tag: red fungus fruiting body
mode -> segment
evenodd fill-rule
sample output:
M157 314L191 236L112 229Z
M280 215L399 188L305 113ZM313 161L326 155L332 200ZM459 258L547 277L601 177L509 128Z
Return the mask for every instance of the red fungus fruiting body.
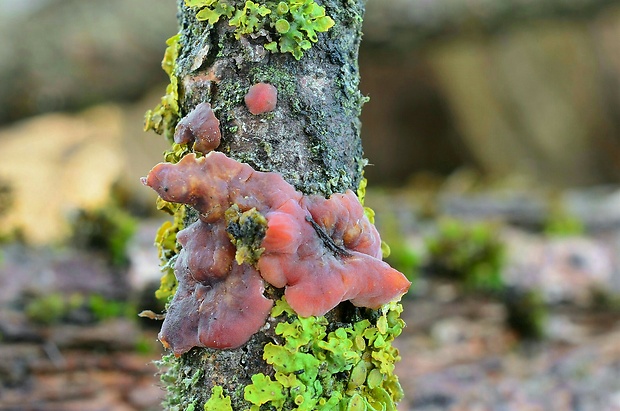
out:
M183 247L175 265L175 272L179 285L169 309L158 338L178 356L196 346L216 348L235 348L242 345L263 326L272 306L272 301L263 296L264 284L257 270L248 264L239 265L234 260L235 248L231 243L222 224L208 224L200 220L178 233L178 241Z
M190 205L200 213L200 220L207 222L214 222L224 219L224 213L233 204L237 204L241 212L255 208L262 214L277 208L289 199L301 200L302 196L277 173L256 172L248 165L236 161L219 152L212 152L199 159L193 154L186 155L177 164L161 163L155 166L143 182L154 190L166 201Z
M250 88L244 99L246 106L250 112L255 115L273 111L275 109L277 102L277 95L278 95L276 87L270 84L261 82L253 85Z
M285 287L285 295L290 306L301 316L322 315L343 301L349 300L356 306L376 308L403 295L411 283L399 272L381 260L381 241L377 231L364 214L363 209L354 193L349 190L344 194L334 194L328 199L318 196L305 196L300 204L290 201L278 209L266 215L268 226L262 245L265 249L258 262L259 271L265 280L276 287Z
M411 283L399 272L381 260L381 241L377 231L364 214L363 208L352 191L333 195L328 199L318 195L304 196L298 192L278 174L259 172L218 152L212 152L200 159L190 153L176 164L162 163L153 168L143 182L154 189L164 200L193 206L200 214L198 221L178 234L178 240L183 247L175 267L179 287L174 297L160 334L160 339L178 355L195 346L219 348L232 348L242 345L265 323L272 302L263 296L263 280L278 288L284 288L288 303L301 316L322 315L343 301L349 300L356 306L375 308L402 297ZM260 245L264 249L257 262L257 269L248 263L239 264L234 260L235 249L226 233L225 210L236 204L241 212L255 209L267 219L267 228Z
M180 120L176 128L174 136L174 141L179 144L185 144L194 143L193 147L194 151L200 152L206 154L214 150L220 145L221 137L221 132L219 128L220 122L215 116L209 103L204 102L199 104L186 116Z

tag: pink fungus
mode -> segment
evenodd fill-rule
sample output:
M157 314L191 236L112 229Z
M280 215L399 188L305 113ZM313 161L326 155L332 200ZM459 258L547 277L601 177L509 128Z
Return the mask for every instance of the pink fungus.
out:
M158 338L178 356L196 346L222 349L239 347L245 343L263 326L272 306L272 301L264 297L264 283L256 269L247 264L239 265L234 261L235 250L226 234L225 227L220 224L210 224L198 221L178 233L178 240L183 247L175 265L175 272L179 285L171 303Z
M281 205L291 197L301 201L302 195L275 173L256 172L248 165L236 161L219 152L212 152L199 159L193 154L185 155L178 164L162 163L155 166L143 182L152 188L166 201L190 205L200 212L200 219L208 223L223 220L225 211L233 204L237 204L242 212L255 208L262 214Z
M162 163L153 168L143 182L154 189L164 200L193 206L200 214L199 220L178 234L178 239L183 248L174 267L179 286L162 327L159 339L178 356L194 346L233 348L244 344L265 322L273 302L263 296L265 281L278 288L285 288L285 295L292 308L301 316L323 315L341 302L349 300L356 306L375 308L401 297L411 284L402 274L381 260L381 242L377 231L364 214L363 208L352 191L333 195L328 199L318 195L304 196L298 192L277 173L259 172L218 152L211 152L200 159L191 153L176 164ZM263 250L256 265L235 262L235 249L227 233L225 213L234 204L242 213L254 208L267 219L267 228L260 244Z
M305 196L300 204L287 203L277 210L267 214L268 226L262 245L265 249L258 263L259 271L265 280L275 286L286 286L285 295L289 304L300 316L323 315L342 301L350 300L354 305L376 309L386 303L402 296L410 286L410 282L399 272L381 260L381 241L377 231L364 214L363 209L354 193L349 190L344 194L334 194L328 199L318 196ZM297 233L297 240L290 239Z
M255 115L261 114L272 111L275 109L277 102L277 89L271 84L261 82L253 85L250 88L244 99L249 112Z
M221 138L221 133L219 127L220 122L215 116L209 103L204 102L199 104L186 116L180 120L175 131L174 137L174 141L179 144L185 144L194 143L193 148L196 151L205 154L214 150L219 146Z

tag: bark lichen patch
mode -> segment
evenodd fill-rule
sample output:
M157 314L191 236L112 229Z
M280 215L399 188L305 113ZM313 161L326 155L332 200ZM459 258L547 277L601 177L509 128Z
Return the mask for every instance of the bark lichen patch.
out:
M232 243L236 246L236 251L235 258L238 264L247 263L255 266L260 256L264 250L261 246L267 227L267 219L254 208L244 212L241 212L237 204L233 204L225 213L225 218L227 223L226 230Z
M399 317L402 308L399 304L391 303L380 309L374 321L363 319L349 326L329 332L327 320L323 317L299 317L283 298L277 302L271 313L272 317L284 317L285 321L278 323L275 331L280 340L276 343L269 343L265 346L263 359L273 367L275 373L271 376L260 373L252 376L252 383L245 388L244 398L251 403L250 411L257 411L266 404L276 410L396 410L395 405L403 395L398 379L393 373L395 363L400 359L398 351L391 343L402 331L404 323Z
M195 10L195 16L200 21L206 21L212 26L224 18L228 19L228 25L232 27L236 38L240 40L241 36L263 37L267 40L264 46L268 51L292 54L296 60L300 60L305 51L311 48L313 43L318 41L317 33L325 32L335 25L334 20L325 14L325 9L313 0L259 1L255 2L248 0L244 3L231 0L185 0L185 5Z

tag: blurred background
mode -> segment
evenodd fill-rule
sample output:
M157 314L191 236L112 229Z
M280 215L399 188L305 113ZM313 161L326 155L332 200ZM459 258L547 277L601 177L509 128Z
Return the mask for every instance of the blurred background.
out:
M408 327L397 342L403 358L398 371L407 396L399 410L620 410L620 0L370 0L368 4L360 62L363 93L371 97L362 114L365 153L369 160L367 204L377 212L377 224L391 251L388 261L414 281L403 302ZM138 182L160 159L166 144L162 137L142 131L144 112L158 103L168 79L160 67L166 39L176 32L175 2L167 0L0 0L0 410L158 410L161 393L153 362L162 354L156 338L159 322L136 318L144 308L160 312L163 305L154 298L161 274L153 237L167 216L154 210L155 195Z

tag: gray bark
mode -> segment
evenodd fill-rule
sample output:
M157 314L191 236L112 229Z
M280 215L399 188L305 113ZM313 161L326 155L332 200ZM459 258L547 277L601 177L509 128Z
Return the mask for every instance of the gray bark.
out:
M357 188L364 163L361 144L359 116L364 99L358 90L359 74L357 61L364 7L361 1L342 1L332 0L323 4L328 15L336 21L336 26L319 35L319 40L298 62L290 54L270 53L263 48L264 41L246 37L236 40L229 26L221 21L211 30L207 24L196 20L193 11L180 4L183 46L178 62L182 116L200 102L209 101L221 123L222 143L218 150L261 171L277 171L301 192L327 195ZM243 98L250 86L259 82L269 82L278 88L278 102L276 110L268 116L254 116L244 107Z

